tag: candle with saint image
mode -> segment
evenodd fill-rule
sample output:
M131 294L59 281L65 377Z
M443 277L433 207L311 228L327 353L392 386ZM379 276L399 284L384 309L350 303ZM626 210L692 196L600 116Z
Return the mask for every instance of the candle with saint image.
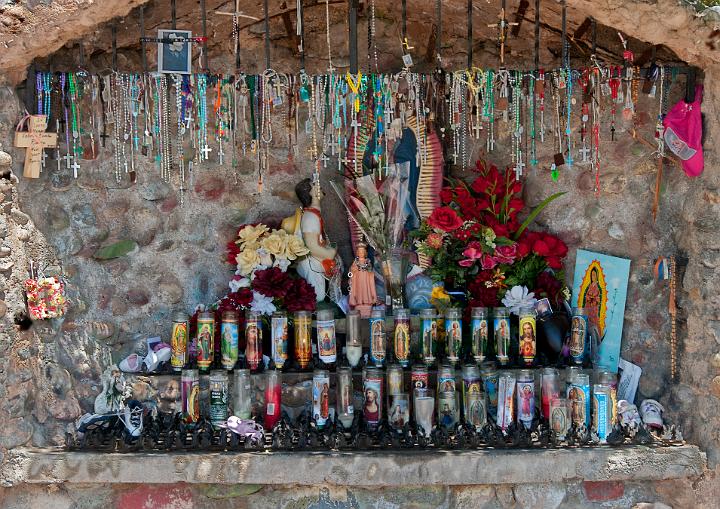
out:
M356 310L350 310L346 316L346 340L345 353L351 367L356 367L359 363L360 359L362 356L362 344L360 340L359 325L360 313Z
M550 405L552 400L560 396L560 379L558 370L553 368L544 368L541 374L541 397L542 413L543 417L548 418L550 417Z
M267 377L265 393L265 414L264 427L269 430L273 429L280 419L281 415L281 392L282 388L281 379L281 372L274 370L267 373Z

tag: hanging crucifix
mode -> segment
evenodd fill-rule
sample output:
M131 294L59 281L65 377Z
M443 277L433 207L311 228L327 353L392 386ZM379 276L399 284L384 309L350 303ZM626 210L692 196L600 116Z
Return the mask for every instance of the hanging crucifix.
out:
M518 23L511 23L507 21L506 14L506 1L503 0L498 22L487 26L491 28L496 27L498 30L498 41L500 48L500 62L503 66L504 64L505 44L507 39L508 29L512 26L518 26Z
M27 148L26 152L23 175L27 178L39 178L41 161L42 161L45 148L55 147L57 144L57 133L45 132L47 125L47 117L44 115L33 115L28 117L28 131L26 132L17 130L15 134L14 145L20 148Z

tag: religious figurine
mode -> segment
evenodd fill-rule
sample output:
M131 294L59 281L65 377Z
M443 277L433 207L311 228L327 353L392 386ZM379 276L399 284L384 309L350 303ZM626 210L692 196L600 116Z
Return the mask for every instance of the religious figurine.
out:
M123 408L126 400L130 398L131 394L131 385L127 384L123 374L115 364L106 369L101 378L103 390L96 398L94 404L94 410L95 414L104 414L115 413Z
M303 207L297 210L295 215L283 220L282 227L287 233L300 236L311 253L298 261L296 269L299 275L315 288L317 302L325 299L327 293L327 284L330 283L330 299L336 302L341 299L340 282L341 261L337 253L337 249L330 244L325 233L320 202L324 194L317 179L306 178L296 185L295 192Z
M375 276L372 263L367 255L367 245L361 242L357 245L356 252L356 256L350 268L349 275L349 302L352 308L358 310L362 318L369 318L373 306L379 303L377 296L375 284Z

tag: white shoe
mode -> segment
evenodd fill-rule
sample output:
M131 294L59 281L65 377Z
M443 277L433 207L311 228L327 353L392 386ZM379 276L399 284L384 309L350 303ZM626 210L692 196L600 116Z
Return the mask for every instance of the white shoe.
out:
M144 360L143 357L135 353L133 353L121 361L118 365L121 371L128 373L136 373L141 371Z
M158 367L161 363L169 361L171 357L172 352L172 348L162 348L156 351L150 351L144 360L147 372L154 372Z
M127 431L131 437L136 438L141 435L143 428L143 417L144 409L141 403L137 401L131 401L128 405L124 407L121 414L118 415L125 426Z
M662 412L664 412L664 408L658 401L651 399L645 399L640 406L640 414L645 424L650 427L655 428L662 429L663 425Z

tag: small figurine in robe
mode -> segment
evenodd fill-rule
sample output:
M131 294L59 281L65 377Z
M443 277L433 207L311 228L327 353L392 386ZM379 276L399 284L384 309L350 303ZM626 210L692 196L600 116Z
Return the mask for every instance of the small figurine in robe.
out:
M371 260L368 258L367 245L361 242L357 246L355 259L352 264L349 271L350 289L349 302L352 308L358 310L362 318L369 318L373 306L378 304L375 282L375 276Z

